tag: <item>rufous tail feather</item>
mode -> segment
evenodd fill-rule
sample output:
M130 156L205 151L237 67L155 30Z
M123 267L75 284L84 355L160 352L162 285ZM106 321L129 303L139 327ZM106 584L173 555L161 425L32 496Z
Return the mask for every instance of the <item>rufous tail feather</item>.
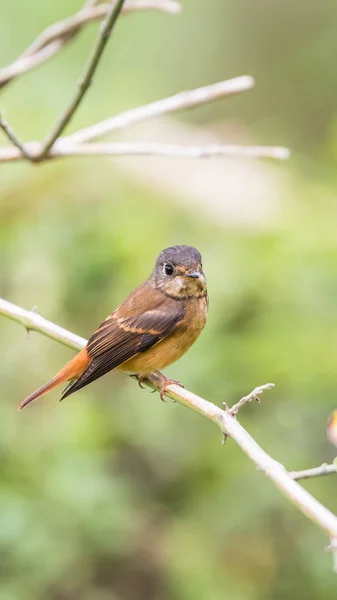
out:
M75 379L79 377L87 367L90 361L86 348L84 348L49 381L31 394L18 405L18 410L20 411L27 406L59 385L72 379Z

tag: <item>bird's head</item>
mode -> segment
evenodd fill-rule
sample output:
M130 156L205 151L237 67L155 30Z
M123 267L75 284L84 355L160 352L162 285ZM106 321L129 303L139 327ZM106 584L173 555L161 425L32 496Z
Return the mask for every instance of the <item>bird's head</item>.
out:
M205 276L202 269L202 260L199 251L193 247L181 245L167 248L160 253L156 261L150 280L153 285L171 298L180 299L191 297L200 297L205 296L207 292Z

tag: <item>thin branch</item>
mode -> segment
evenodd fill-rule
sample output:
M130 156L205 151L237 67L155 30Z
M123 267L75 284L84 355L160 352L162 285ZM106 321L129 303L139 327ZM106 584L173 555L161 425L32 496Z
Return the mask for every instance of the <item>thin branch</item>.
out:
M54 155L69 156L100 156L104 155L121 156L153 156L158 157L191 158L195 159L226 156L256 158L270 158L282 160L288 158L290 154L288 149L281 147L253 146L224 145L218 144L203 146L185 146L174 144L135 142L133 143L93 143L74 145L65 145L62 149L57 146Z
M39 35L37 39L30 45L20 57L11 64L5 67L0 70L0 89L11 80L31 70L58 52L63 46L69 42L82 30L83 26L88 23L103 19L106 16L109 9L109 4L105 3L96 6L95 3L88 3L85 7L74 15L52 25ZM150 10L154 10L172 14L176 14L180 12L181 6L176 0L142 0L136 1L128 0L122 10L122 14L128 14L135 11Z
M0 127L9 140L18 150L21 156L27 160L31 160L31 156L23 143L19 139L7 121L3 117L0 112Z
M203 158L219 156L267 157L277 159L284 159L289 157L289 150L281 147L256 147L228 145L195 146L187 147L172 144L150 143L125 143L85 144L81 143L157 116L196 106L250 89L254 84L254 79L246 75L232 79L194 89L181 92L175 95L125 112L70 135L56 140L46 156L42 145L38 142L26 142L25 149L27 155L35 162L41 162L46 159L67 156L90 156L113 155L123 156L131 155ZM0 148L0 162L8 162L21 160L21 153L14 148Z
M272 383L268 383L257 387L249 394L240 399L241 400L230 408L227 407L227 404L224 405L231 416L235 416L242 407L253 400L260 402L259 396L266 390L270 390L276 385Z
M254 79L249 76L243 76L194 89L181 92L172 96L130 110L65 137L58 138L46 157L42 145L38 142L26 142L25 147L26 153L36 162L41 162L46 159L64 156L113 155L143 155L199 158L224 155L235 156L260 157L269 157L277 159L286 159L289 155L289 150L284 148L254 147L217 145L202 147L185 147L169 144L139 143L126 143L86 145L82 143L155 117L200 105L224 97L249 90L254 84ZM14 148L0 148L0 162L10 162L20 160L22 155Z
M2 88L13 79L31 70L42 63L50 57L57 53L64 44L65 42L61 40L57 40L39 51L39 52L30 56L23 56L17 59L16 61L0 70L0 89Z
M72 100L69 105L59 118L54 128L42 144L40 155L36 159L41 160L46 156L56 140L70 121L91 84L93 79L94 74L101 58L106 45L125 1L126 0L116 0L112 1L101 29L90 56L82 74L76 91Z
M181 12L182 8L181 3L177 0L128 0L123 12L128 13L137 10L152 10L161 12L165 12L171 14L177 14Z
M57 143L66 141L77 144L90 141L116 131L122 129L138 124L152 118L201 105L212 101L246 91L252 88L255 83L254 79L250 76L242 76L223 81L190 90L183 91L171 96L127 111L76 132L64 138L60 138Z
M27 330L36 331L69 347L75 349L80 349L84 347L86 343L85 339L64 329L40 316L36 311L36 306L32 311L28 311L17 306L0 298L0 314L9 318L23 325Z
M73 145L65 142L55 144L44 159L46 160L64 157L107 156L144 156L199 159L225 156L230 157L253 158L270 158L280 160L288 159L290 153L287 148L279 147L251 146L220 145L198 146L185 146L170 144L138 142L94 143ZM21 153L15 148L0 147L0 162L14 162L22 159ZM40 162L41 145L37 142L27 142L26 151L30 152L32 156L37 156L36 161Z
M25 56L34 54L49 44L57 40L64 39L68 41L70 36L78 33L85 24L105 18L109 12L110 6L108 3L104 3L84 8L74 15L52 25L42 32L29 48L24 53ZM122 8L122 14L128 14L135 11L142 10L154 10L174 14L180 13L181 5L173 0L141 0L137 1L127 0L125 4Z
M288 473L294 480L306 479L311 478L333 474L337 473L337 466L334 464L328 464L324 463L318 467L300 471L294 471Z
M335 571L337 567L336 555L337 551L337 517L291 477L283 465L276 461L266 453L232 415L228 410L223 410L210 402L177 385L173 384L167 387L166 395L170 398L198 413L215 423L225 435L230 436L250 459L276 486L290 501L298 507L300 511L326 532L330 539L333 553ZM15 305L0 299L0 313L18 322L26 327L40 332L77 350L83 349L86 341L44 319L40 316L20 308ZM160 374L151 374L148 379L148 383L156 390L161 390L162 380Z

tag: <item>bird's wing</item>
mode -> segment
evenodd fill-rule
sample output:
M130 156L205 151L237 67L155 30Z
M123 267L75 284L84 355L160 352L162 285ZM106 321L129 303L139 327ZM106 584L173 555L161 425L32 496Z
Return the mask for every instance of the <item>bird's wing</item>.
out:
M185 310L181 302L169 303L162 302L158 307L138 315L118 316L123 312L119 309L104 321L89 340L87 350L91 360L87 368L76 382L72 383L63 394L62 399L92 382L106 373L122 364L137 354L147 350L171 333L175 326L184 318Z

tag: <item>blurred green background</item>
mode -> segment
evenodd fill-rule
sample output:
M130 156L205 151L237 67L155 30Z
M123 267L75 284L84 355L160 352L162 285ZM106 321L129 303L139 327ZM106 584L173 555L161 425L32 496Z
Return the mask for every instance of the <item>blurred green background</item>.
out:
M293 470L332 461L335 451L325 438L326 417L336 405L337 296L336 173L337 137L336 3L332 1L184 0L181 16L146 12L121 18L105 53L93 86L68 130L75 130L126 109L185 89L248 73L257 79L254 90L128 132L128 139L209 139L290 146L293 154L289 162L228 160L188 161L169 159L71 159L34 167L26 164L0 165L1 296L30 310L35 304L42 315L86 337L150 271L156 254L168 244L192 244L202 251L210 298L209 323L195 347L167 373L217 404L234 402L257 385L274 380L276 390L265 395L261 406L251 405L240 414L240 421L272 456ZM275 489L230 440L223 448L219 431L199 416L173 403L166 403L121 375L110 374L59 405L57 390L19 416L15 404L50 377L73 355L70 350L34 332L28 338L23 328L3 317L0 322L1 367L0 438L0 600L221 600L335 599L337 581L324 547L329 541ZM92 24L54 59L9 85L1 94L1 109L22 139L42 139L68 101L98 29ZM49 2L14 0L1 4L0 35L1 61L3 67L16 58L44 27L80 9L80 0ZM308 481L304 485L332 510L336 512L336 477Z

